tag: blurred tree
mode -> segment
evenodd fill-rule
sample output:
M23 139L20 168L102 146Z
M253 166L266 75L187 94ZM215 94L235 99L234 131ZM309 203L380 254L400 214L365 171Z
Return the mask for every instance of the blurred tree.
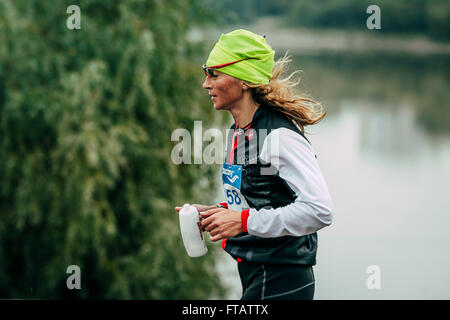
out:
M173 206L188 202L205 202L212 199L216 166L174 165L170 158L172 147L176 144L170 140L172 130L180 127L192 130L194 120L218 121L201 86L202 74L198 67L204 59L205 52L201 44L188 42L187 33L192 26L202 25L210 16L201 0L142 1L96 0L75 1L1 0L0 8L0 298L196 299L222 296L224 292L214 268L215 246L210 246L210 252L202 258L192 259L186 255L179 233L178 218ZM66 7L75 3L81 8L81 30L68 30ZM68 265L78 265L81 269L81 290L68 290L66 285Z

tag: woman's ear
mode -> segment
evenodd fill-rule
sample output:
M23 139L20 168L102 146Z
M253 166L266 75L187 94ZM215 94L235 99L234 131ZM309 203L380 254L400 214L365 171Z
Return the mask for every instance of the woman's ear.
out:
M242 82L242 87L243 91L247 91L249 89L248 85L244 82Z

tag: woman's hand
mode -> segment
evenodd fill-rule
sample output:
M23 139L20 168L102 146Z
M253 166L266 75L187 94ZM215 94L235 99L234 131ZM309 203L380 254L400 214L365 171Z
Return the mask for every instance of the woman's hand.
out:
M242 224L241 219L241 213L236 211L223 208L213 208L201 213L201 223L204 230L209 232L211 237L210 240L214 242L223 239L238 235L243 232Z

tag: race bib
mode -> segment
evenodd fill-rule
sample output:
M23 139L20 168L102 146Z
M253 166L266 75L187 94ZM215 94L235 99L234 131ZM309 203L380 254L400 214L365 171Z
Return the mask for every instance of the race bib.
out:
M248 204L245 199L241 193L242 171L242 166L238 165L232 165L224 163L222 170L222 177L224 190L228 205L228 209L234 210L240 212L244 210L249 208Z

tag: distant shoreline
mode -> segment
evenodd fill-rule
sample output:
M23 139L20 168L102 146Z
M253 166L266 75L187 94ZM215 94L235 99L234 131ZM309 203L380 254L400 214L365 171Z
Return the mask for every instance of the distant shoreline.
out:
M280 26L280 20L276 17L264 17L257 20L253 24L228 26L220 30L211 32L216 36L240 28L244 28L259 34L265 35L269 44L276 50L289 50L290 54L331 52L342 53L346 52L355 53L401 53L417 55L424 55L437 54L450 55L450 42L438 42L421 35L413 35L383 34L383 29L374 31L363 28L359 31L331 29L319 29L291 28Z

